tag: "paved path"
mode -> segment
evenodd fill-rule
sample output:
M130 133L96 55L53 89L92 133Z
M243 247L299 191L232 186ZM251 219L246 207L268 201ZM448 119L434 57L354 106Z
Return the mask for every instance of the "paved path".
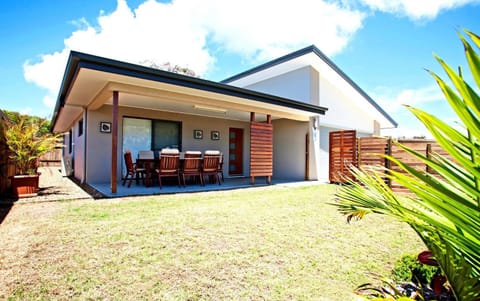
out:
M59 167L40 167L38 170L41 174L39 181L39 189L38 196L27 198L22 198L16 201L16 203L25 203L33 202L54 201L68 200L85 199L94 199L86 192L70 179L62 176ZM11 202L11 199L5 200L6 203Z

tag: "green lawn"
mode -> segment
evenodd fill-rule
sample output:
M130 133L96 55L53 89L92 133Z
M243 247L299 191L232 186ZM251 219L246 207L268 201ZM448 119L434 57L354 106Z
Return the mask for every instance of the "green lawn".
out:
M404 254L423 250L423 245L407 226L380 216L369 216L365 220L351 224L330 205L336 186L328 185L295 188L273 187L219 192L157 196L152 197L27 205L14 208L5 222L0 227L0 283L0 298L28 300L61 300L70 299L93 300L154 300L354 300L352 292L356 286L372 279L369 272L387 274L395 261Z

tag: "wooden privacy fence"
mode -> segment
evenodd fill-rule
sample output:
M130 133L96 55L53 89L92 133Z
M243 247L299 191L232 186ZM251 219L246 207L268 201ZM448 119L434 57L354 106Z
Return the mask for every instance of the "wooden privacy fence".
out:
M10 152L4 138L0 134L0 195L3 195L7 193L11 186L11 182L10 178L16 174L16 168L15 164L13 160L9 158ZM39 158L38 166L61 166L62 147L55 149Z
M0 138L0 195L5 194L9 189L11 185L10 181L10 177L15 175L15 165L13 161L9 157L9 149L2 135Z
M55 149L43 155L39 158L39 166L59 166L61 165L62 151L63 146L57 146Z
M400 167L385 159L380 155L388 155L408 164L418 170L432 173L424 163L393 143L391 138L379 137L356 137L355 131L330 132L330 182L337 183L343 183L352 178L352 176L348 170L348 166L353 165L360 168L364 168L370 166L381 166L389 168L396 171L403 172ZM429 159L436 153L448 157L447 152L440 147L439 144L432 140L404 139L398 139L399 143L424 155ZM397 192L407 192L406 188L385 178L386 181L393 190ZM352 141L355 136L354 152L342 145L345 140ZM342 154L338 153L345 152Z
M9 157L10 154L8 146L6 143L5 136L6 123L8 120L0 109L0 195L5 194L8 189L9 189L11 185L9 177L14 176L15 174L15 165L13 161Z

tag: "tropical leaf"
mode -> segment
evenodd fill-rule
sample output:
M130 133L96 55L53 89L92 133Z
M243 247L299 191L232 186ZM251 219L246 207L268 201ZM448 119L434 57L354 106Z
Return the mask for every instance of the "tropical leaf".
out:
M337 192L337 205L340 212L346 215L348 221L365 217L369 213L377 213L389 215L407 223L413 228L432 253L446 277L457 300L474 301L480 299L480 137L480 97L477 93L480 87L480 57L463 35L461 38L470 70L477 86L475 89L465 81L461 73L457 73L438 57L436 59L447 75L453 86L451 86L435 73L428 71L436 81L449 104L459 119L464 131L454 128L433 115L413 107L407 107L427 128L441 147L447 152L448 156L437 154L428 157L405 146L398 144L404 151L426 165L428 171L416 169L407 163L392 157L384 156L391 162L394 169L381 168L364 170L352 168L352 174L356 177ZM400 195L393 192L385 182L385 177L407 188L411 195ZM480 37L468 31L464 32L480 48Z

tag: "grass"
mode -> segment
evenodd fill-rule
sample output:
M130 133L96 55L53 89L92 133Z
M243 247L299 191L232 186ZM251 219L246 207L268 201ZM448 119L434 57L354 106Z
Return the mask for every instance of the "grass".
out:
M404 254L423 250L423 245L407 226L381 216L370 216L365 220L351 224L330 205L336 187L329 185L299 187L272 187L221 192L160 196L155 197L27 205L15 207L0 228L0 283L0 297L15 300L63 300L68 299L101 300L257 300L261 299L276 300L352 300L354 287L372 280L370 273L388 274L394 262Z

